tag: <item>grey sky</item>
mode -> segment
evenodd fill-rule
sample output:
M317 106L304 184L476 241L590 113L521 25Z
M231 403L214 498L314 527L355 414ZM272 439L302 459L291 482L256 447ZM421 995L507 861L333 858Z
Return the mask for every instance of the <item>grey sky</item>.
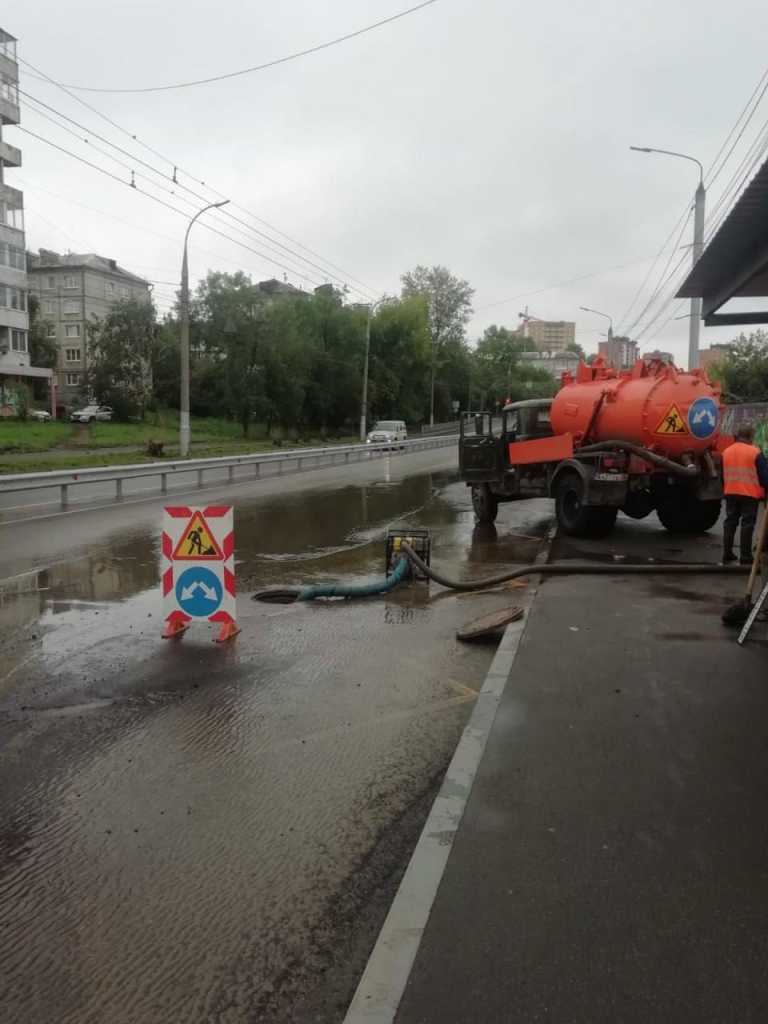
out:
M728 5L712 0L556 0L520 4L507 0L441 0L431 7L352 41L277 68L214 85L147 95L79 95L186 169L379 291L398 291L400 274L417 263L442 263L476 287L472 338L491 322L514 324L526 301L536 316L577 321L577 340L593 350L606 323L578 310L580 304L607 311L620 319L662 242L692 196L697 174L692 163L629 152L630 143L682 150L709 164L765 69L768 8L764 0L738 0ZM410 0L284 0L279 4L168 0L116 5L97 0L39 1L4 13L2 27L19 38L19 55L59 81L96 86L152 85L220 73L281 56L386 17L411 5ZM25 167L6 176L25 189L29 246L98 251L161 283L178 281L183 219L10 127L5 138L23 148ZM211 268L282 277L283 270L200 227L192 238L191 273L195 279ZM22 89L159 166L166 166L52 86L30 78L22 65ZM129 172L41 118L22 97L23 126L92 159L127 180ZM710 210L768 113L768 95L709 198ZM683 356L687 349L687 320L672 321L650 344ZM632 263L574 285L523 295L582 275ZM704 330L702 345L731 336L732 330ZM157 284L159 306L167 309L173 285ZM74 200L122 219L123 224L73 204ZM258 250L258 240L221 224ZM315 284L324 279L314 268L305 268ZM289 272L295 284L311 284Z

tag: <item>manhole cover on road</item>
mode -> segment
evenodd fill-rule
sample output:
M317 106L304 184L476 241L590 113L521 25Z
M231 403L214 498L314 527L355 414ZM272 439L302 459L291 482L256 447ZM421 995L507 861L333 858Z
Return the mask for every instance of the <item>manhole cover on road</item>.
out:
M506 608L486 615L472 621L456 632L457 639L467 642L494 639L498 637L506 625L522 618L524 613L523 608L514 606Z

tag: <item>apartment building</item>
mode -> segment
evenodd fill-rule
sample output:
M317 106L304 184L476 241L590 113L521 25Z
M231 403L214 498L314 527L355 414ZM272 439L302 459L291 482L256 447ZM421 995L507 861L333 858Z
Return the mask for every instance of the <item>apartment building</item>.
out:
M51 370L31 366L29 353L28 288L26 268L23 193L6 182L6 170L21 167L21 151L4 139L6 127L20 124L18 88L18 67L16 55L16 39L0 28L0 415L16 415L23 384L28 388L39 378L51 381Z
M69 406L78 400L88 359L87 344L87 327L93 317L104 318L116 302L125 300L150 301L151 289L149 282L122 268L115 260L92 254L59 254L50 250L40 249L38 254L27 254L29 289L39 299L41 319L48 324L49 336L56 340L58 352L56 371L62 404Z
M539 351L548 353L565 351L569 344L575 343L575 322L563 321L551 321L531 318L525 320L520 331L531 338Z
M575 374L581 358L576 352L566 351L545 352L541 351L527 351L519 354L519 358L522 363L532 368L546 370L558 382L561 378L563 372L570 372Z
M608 340L599 342L598 348L599 354L603 355L609 365L616 369L628 369L634 366L639 354L638 344L627 336L611 335Z

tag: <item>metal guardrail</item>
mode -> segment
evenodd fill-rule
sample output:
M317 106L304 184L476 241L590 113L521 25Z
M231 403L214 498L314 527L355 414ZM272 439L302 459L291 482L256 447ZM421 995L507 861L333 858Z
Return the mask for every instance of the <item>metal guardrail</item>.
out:
M443 423L435 424L431 426L425 425L420 428L420 432L421 436L430 436L452 434L459 434L460 420L458 420Z
M262 467L277 464L277 475L282 473L286 464L295 463L294 471L302 471L306 462L315 461L317 469L324 459L329 466L403 452L416 451L448 446L457 442L454 437L439 436L389 444L361 444L341 446L330 445L319 448L292 449L273 453L259 453L201 459L194 459L79 469L67 469L33 473L0 475L0 495L54 488L60 488L60 504L62 509L69 508L69 487L91 483L115 482L115 501L123 500L123 481L149 477L159 477L159 494L166 494L168 490L168 477L179 474L197 473L197 487L204 487L204 475L207 471L227 469L227 483L242 482L243 476L235 481L235 468L243 466L253 466L253 479L260 479Z

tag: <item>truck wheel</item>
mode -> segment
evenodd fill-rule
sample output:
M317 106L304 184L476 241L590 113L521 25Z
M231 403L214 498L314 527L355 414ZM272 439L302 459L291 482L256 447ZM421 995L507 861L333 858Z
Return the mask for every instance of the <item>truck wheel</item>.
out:
M665 500L658 502L657 513L662 524L669 532L683 534L698 534L708 531L716 524L720 516L721 504L720 500L701 500L688 493L682 491L670 494Z
M602 537L610 533L614 526L618 511L617 507L597 506L588 506L584 504L584 482L577 472L568 472L560 478L556 485L555 500L556 514L559 526L566 535L580 537Z
M641 490L629 492L626 500L621 510L624 514L631 518L638 520L644 519L653 511L655 506L652 494L649 490Z
M487 484L472 486L472 502L476 520L480 524L491 524L495 522L498 511L498 499L492 492Z

